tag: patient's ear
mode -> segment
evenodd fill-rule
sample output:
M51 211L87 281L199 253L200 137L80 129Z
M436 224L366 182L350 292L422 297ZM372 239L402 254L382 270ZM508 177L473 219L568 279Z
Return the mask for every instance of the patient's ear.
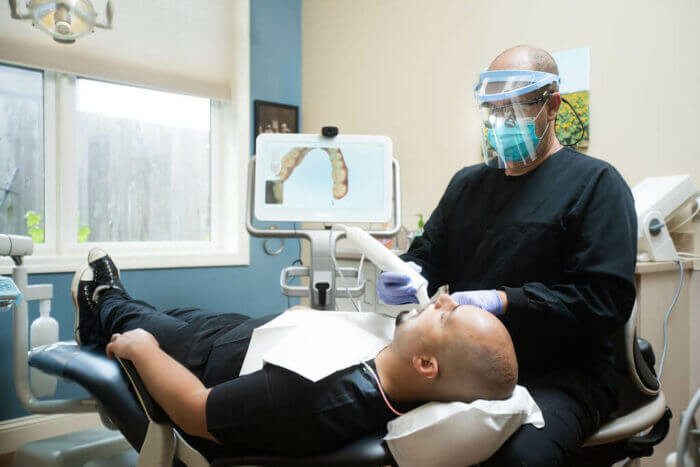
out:
M422 376L432 380L436 378L439 372L438 367L438 363L437 359L433 356L424 355L422 356L412 356L412 364L415 370Z

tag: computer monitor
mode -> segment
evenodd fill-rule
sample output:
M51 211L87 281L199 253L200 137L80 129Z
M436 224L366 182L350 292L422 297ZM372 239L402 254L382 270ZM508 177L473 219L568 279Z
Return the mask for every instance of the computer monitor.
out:
M392 214L392 140L386 136L344 135L329 138L313 134L260 134L256 140L255 200L254 213L257 220L266 221L324 222L369 222L373 223L388 222Z

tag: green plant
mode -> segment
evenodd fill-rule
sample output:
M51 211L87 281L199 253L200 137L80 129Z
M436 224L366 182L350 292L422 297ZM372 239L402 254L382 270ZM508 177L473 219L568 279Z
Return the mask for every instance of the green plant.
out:
M81 222L80 215L78 215L78 242L80 243L84 243L88 241L88 237L89 237L91 233L91 228L87 225L82 225L83 223Z
M24 216L26 222L27 228L27 233L32 239L35 244L39 244L44 243L45 239L45 233L44 229L41 225L43 218L43 214L38 213L32 210L26 212Z
M81 243L87 242L88 238L91 233L91 230L89 226L83 226L78 228L78 242Z

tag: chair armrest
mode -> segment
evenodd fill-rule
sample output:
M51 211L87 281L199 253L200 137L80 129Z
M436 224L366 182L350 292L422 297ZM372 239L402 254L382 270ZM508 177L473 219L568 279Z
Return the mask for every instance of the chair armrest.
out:
M129 360L116 357L116 359L124 371L128 379L131 384L130 389L137 397L146 415L149 420L158 423L166 423L174 426L174 424L166 413L157 403L148 392L144 384L133 363Z
M646 404L642 406L630 413L609 422L604 425L594 434L585 441L584 447L596 446L630 438L634 436L638 433L649 428L661 419L666 411L666 401L663 392L659 392L657 396Z

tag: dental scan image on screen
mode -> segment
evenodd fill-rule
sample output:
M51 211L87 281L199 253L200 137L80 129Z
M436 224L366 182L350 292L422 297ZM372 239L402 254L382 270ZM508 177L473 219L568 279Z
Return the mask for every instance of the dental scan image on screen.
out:
M365 137L342 136L330 139L314 135L260 135L256 165L256 217L262 220L295 221L345 222L386 222L391 214L391 141L385 137Z

